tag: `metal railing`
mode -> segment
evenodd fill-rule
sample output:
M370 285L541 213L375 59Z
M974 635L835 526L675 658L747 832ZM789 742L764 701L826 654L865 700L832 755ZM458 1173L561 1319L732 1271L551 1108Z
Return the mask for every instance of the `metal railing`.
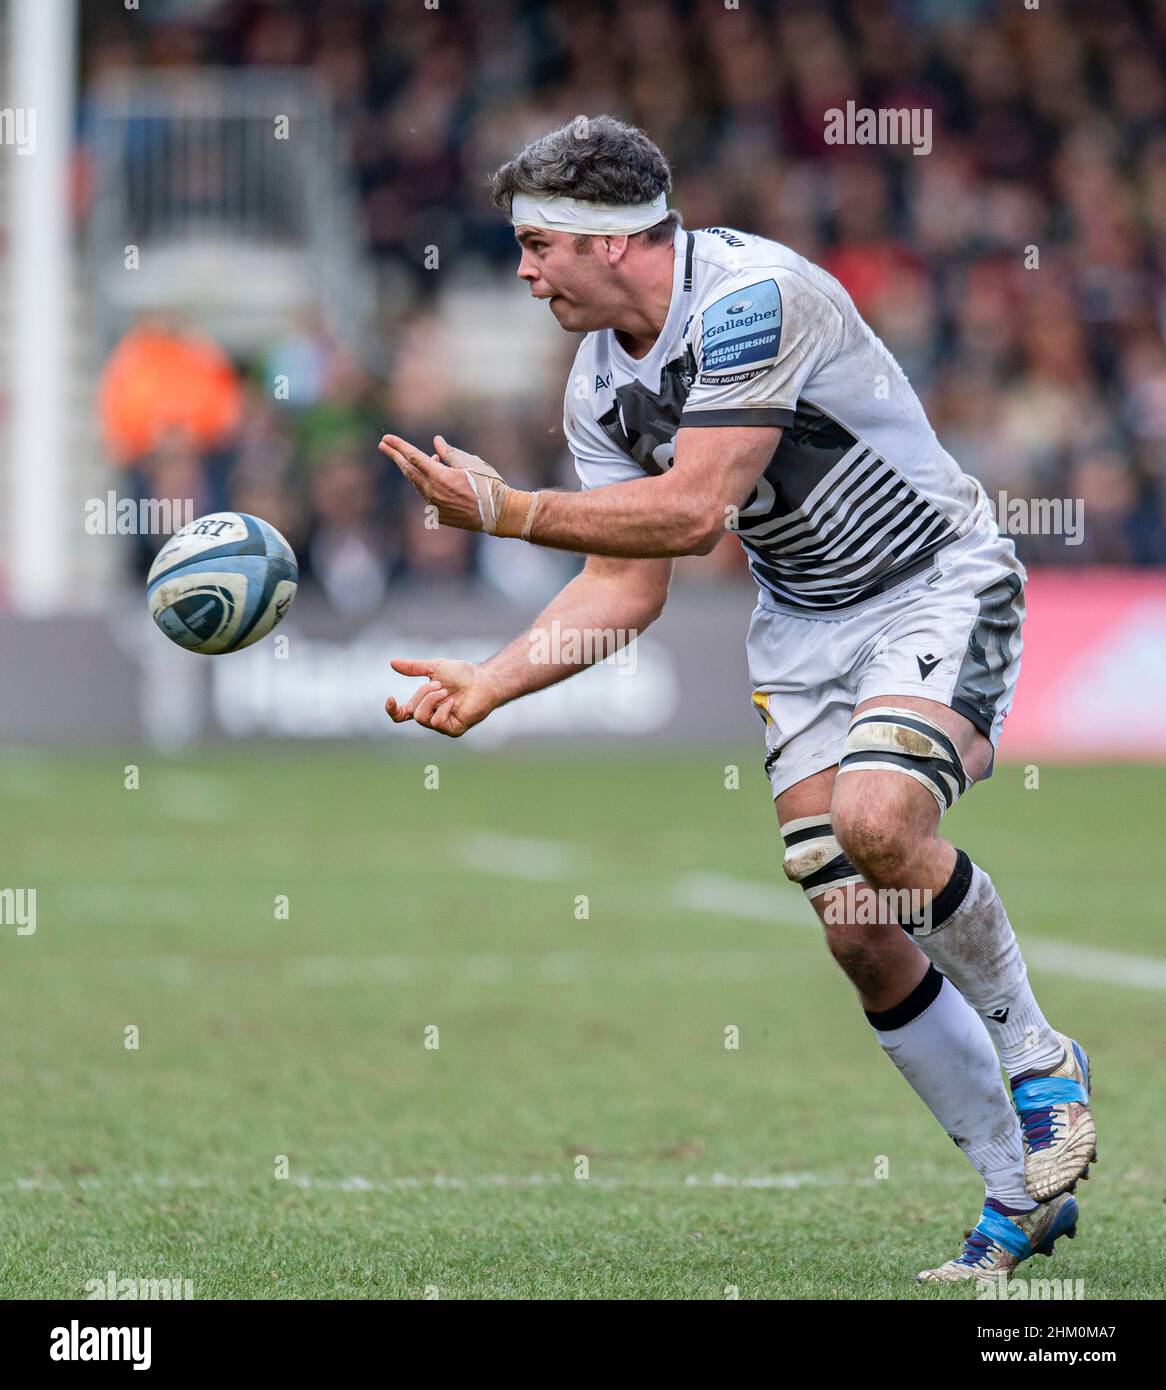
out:
M340 341L367 357L375 283L364 252L347 138L335 116L327 89L310 69L194 69L149 73L133 70L107 74L87 98L84 140L91 153L94 196L88 244L99 330L108 342L144 309L177 308L240 347L255 346L278 320L309 308L319 311Z

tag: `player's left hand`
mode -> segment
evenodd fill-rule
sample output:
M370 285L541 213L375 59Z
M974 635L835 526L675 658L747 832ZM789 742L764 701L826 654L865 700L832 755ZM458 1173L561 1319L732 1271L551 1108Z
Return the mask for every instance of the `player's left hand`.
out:
M462 660L438 658L433 659L394 659L391 663L393 669L403 675L428 678L403 705L390 695L385 704L386 712L395 724L411 721L455 739L482 720L503 702L497 686L481 666Z
M379 450L390 458L427 503L436 506L440 524L473 531L494 531L502 500L509 489L497 471L480 457L453 447L440 436L434 437L435 453L430 456L398 436L386 434L379 443ZM470 472L475 475L473 484L467 476Z

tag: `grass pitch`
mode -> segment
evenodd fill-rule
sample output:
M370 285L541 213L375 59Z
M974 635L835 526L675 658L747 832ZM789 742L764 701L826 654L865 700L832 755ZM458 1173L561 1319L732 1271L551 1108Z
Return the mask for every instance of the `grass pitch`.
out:
M800 894L782 879L776 825L753 747L569 759L490 754L435 739L394 754L320 748L212 752L184 762L133 750L67 756L0 753L0 887L37 889L35 934L0 926L5 1001L0 1022L0 1295L78 1297L92 1278L191 1279L195 1297L967 1298L967 1290L918 1289L913 1273L954 1254L982 1196L976 1176L878 1049ZM1161 901L1164 770L1040 768L1040 789L1025 790L1023 769L1004 766L946 819L947 833L993 873L1030 954L1031 974L1050 1020L1083 1040L1096 1061L1101 1162L1080 1192L1082 1228L1031 1275L1083 1281L1088 1298L1155 1298L1166 1292L1166 1111L1161 1102L1166 959ZM140 766L140 790L123 787L128 763ZM741 765L741 790L725 789L730 764ZM440 788L426 789L426 765L438 765Z

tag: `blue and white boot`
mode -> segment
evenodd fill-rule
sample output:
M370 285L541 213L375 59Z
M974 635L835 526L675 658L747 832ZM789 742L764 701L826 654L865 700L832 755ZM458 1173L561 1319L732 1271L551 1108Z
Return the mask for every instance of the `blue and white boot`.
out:
M993 1279L1004 1276L1034 1254L1051 1256L1056 1240L1063 1236L1075 1238L1079 1213L1077 1203L1071 1195L1064 1194L1023 1214L1009 1216L996 1209L998 1204L989 1199L975 1228L966 1234L963 1250L959 1256L938 1267L922 1271L915 1277L919 1283Z
M1014 1103L1020 1119L1025 1162L1025 1183L1029 1197L1041 1203L1074 1189L1077 1180L1088 1177L1089 1165L1097 1159L1095 1122L1090 1107L1091 1080L1088 1056L1077 1042L1058 1034L1066 1052L1061 1063L1047 1072L1022 1074L1011 1082Z

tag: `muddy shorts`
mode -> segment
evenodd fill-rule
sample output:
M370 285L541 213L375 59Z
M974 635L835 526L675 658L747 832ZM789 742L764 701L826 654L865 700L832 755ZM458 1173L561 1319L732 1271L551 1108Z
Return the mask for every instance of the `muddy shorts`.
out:
M1009 539L976 531L939 551L928 566L899 585L834 614L809 614L783 606L762 590L751 621L747 649L754 704L765 718L766 768L775 797L802 780L838 762L855 706L872 697L914 696L942 702L966 717L996 746L1019 677L1026 574Z

